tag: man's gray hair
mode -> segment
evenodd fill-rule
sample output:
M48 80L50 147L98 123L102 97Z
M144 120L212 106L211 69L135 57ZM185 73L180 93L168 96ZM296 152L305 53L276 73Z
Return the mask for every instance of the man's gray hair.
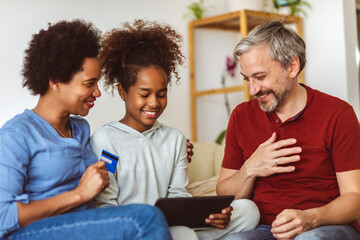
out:
M305 66L306 62L306 47L305 43L301 37L292 29L284 26L282 22L276 21L272 21L255 27L252 31L237 44L234 50L234 56L237 60L241 54L245 53L250 50L253 46L258 45L263 45L269 47L270 57L275 60L279 61L283 68L285 69L289 66L290 62L294 57L298 57L300 62L300 67L299 74Z

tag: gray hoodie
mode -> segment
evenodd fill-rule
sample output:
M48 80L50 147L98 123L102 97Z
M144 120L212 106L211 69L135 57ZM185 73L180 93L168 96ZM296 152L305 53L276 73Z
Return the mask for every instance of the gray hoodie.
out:
M103 126L94 133L91 138L90 143L99 160L103 149L119 157L115 173L108 172L110 179L110 185L95 198L95 207L101 207L116 206L133 203L143 203L154 204L159 197L190 197L191 195L187 192L186 187L188 183L188 165L186 149L186 139L181 132L173 128L168 127L156 122L151 129L141 133L130 127L119 122L111 122Z

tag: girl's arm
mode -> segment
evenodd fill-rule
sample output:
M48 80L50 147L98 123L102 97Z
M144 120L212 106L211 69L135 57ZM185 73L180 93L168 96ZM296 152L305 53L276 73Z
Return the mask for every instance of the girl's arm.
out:
M191 194L187 191L186 187L188 184L188 170L187 147L187 142L185 138L183 137L184 138L177 143L180 143L176 145L176 151L177 155L175 161L175 165L172 172L171 177L172 175L171 180L168 188L168 192L167 197L171 198L172 197L191 197Z
M107 187L96 196L95 201L95 208L108 207L119 206L118 201L119 191L119 187L116 176L117 171L113 174L109 172L108 171L109 177L109 181L110 183L108 187Z

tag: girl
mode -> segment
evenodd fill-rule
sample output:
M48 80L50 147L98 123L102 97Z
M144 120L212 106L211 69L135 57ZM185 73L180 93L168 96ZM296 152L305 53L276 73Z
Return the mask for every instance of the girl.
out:
M116 87L121 98L125 102L126 114L120 121L115 121L105 125L95 132L91 139L91 147L100 159L104 150L119 159L114 173L109 173L111 185L96 197L96 207L111 206L118 206L131 203L145 203L154 204L159 197L192 197L185 188L188 184L186 150L186 139L179 131L161 124L157 120L166 108L168 86L171 82L172 74L178 82L179 78L176 66L184 62L184 58L180 50L180 44L181 36L169 26L153 22L145 22L137 19L133 24L125 23L123 29L114 29L105 35L100 58L104 68L105 85L112 88ZM213 214L206 220L210 225L222 229L229 224L232 207L228 207L218 214ZM193 230L183 227L171 227L171 232L174 239L198 239ZM226 233L226 231L218 230L202 231L203 236L214 239L213 232L218 232L217 238Z

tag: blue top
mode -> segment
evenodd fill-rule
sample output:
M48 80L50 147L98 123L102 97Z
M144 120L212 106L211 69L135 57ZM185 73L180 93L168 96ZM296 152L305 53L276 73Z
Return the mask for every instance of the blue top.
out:
M88 122L84 119L80 117L70 117L70 127L72 128L73 138L62 138L50 124L31 110L26 110L21 114L17 115L6 123L0 130L0 237L21 228L18 222L17 201L28 203L29 201L45 199L74 189L78 186L80 179L87 167L96 162L97 158L89 146L90 128ZM81 210L93 207L92 201L73 210Z

